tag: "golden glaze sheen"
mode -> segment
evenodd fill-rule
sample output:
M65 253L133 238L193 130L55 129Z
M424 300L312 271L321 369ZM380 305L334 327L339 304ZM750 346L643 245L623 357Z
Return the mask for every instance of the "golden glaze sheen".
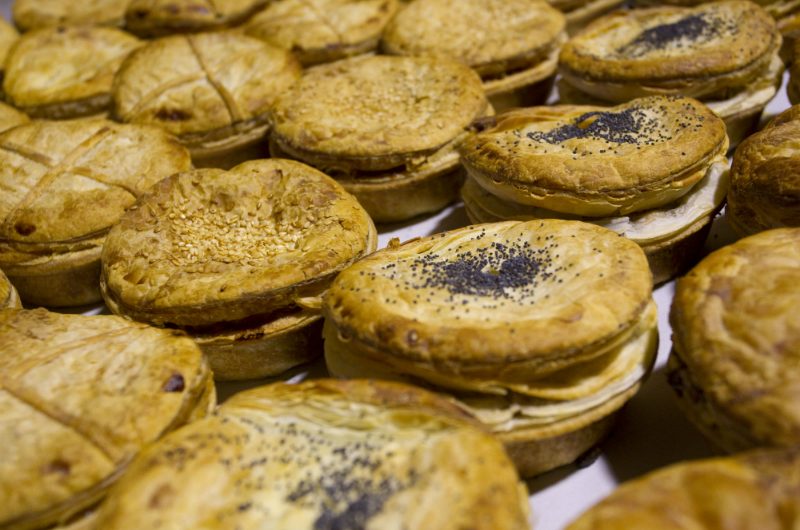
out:
M707 3L696 8L662 7L622 11L598 19L565 45L561 54L560 70L566 82L584 92L608 101L622 102L639 96L670 93L702 98L724 99L735 91L741 91L758 79L765 76L771 61L780 48L781 38L773 19L757 5L743 0Z
M15 0L12 7L12 13L15 24L24 31L48 26L93 25L122 25L124 12L127 4L127 0Z
M800 523L800 504L797 493L800 483L800 453L797 449L750 452L735 456L675 464L624 484L568 526L567 530L672 530L679 529L728 530L792 530Z
M485 189L503 199L568 214L598 217L631 213L665 205L688 193L705 175L711 163L724 156L728 145L724 122L697 100L664 96L639 99L613 108L580 106L535 107L508 112L497 117L495 126L468 139L460 148L462 161L470 176Z
M163 38L152 41L132 54L124 63L115 80L113 92L115 116L123 121L159 125L177 136L192 152L193 157L211 156L261 140L266 131L266 114L276 97L290 87L300 75L300 66L288 52L253 38L230 32L217 32Z
M397 9L397 0L278 0L271 3L247 23L244 29L245 33L291 51L305 66L332 61L371 51L376 48L384 28Z
M156 127L116 124L105 119L54 122L36 121L13 128L0 135L0 266L17 286L23 298L31 303L61 305L87 304L99 300L98 276L100 248L107 231L150 185L175 172L188 169L190 165L189 153L169 135Z
M53 119L63 119L100 113L108 110L111 102L111 88L114 75L127 55L141 44L135 37L115 28L78 26L74 27L51 27L32 31L23 35L10 52L6 61L3 89L9 102L34 117Z
M496 530L521 530L528 528L526 491L499 443L465 419L464 413L444 399L411 386L375 382L318 380L294 385L276 384L247 391L230 398L213 416L193 424L149 448L137 460L100 509L97 525L106 530L137 528L221 528L295 530L318 528L416 528Z
M131 459L142 447L188 421L192 415L202 416L214 405L203 398L211 375L199 350L191 340L176 332L159 330L112 316L81 316L50 313L42 309L32 311L0 309L0 341L4 345L0 354L0 434L5 456L0 462L0 524L7 528L21 529L38 528L63 520L96 502Z
M797 286L800 281L800 228L768 230L741 240L711 254L678 282L670 316L673 332L673 356L670 361L670 380L679 395L681 404L691 418L716 443L730 452L756 446L791 446L800 442L800 402L798 398L798 356L800 352L800 321L796 317L800 296Z
M728 197L728 213L731 225L743 236L772 228L800 226L800 137L800 123L795 116L798 109L785 112L770 123L770 126L746 139L735 151L731 172L731 190Z
M354 58L316 67L308 71L292 89L278 97L270 116L272 139L286 153L314 165L345 169L386 170L424 159L456 138L477 117L483 114L487 105L479 77L467 67L452 60L429 58L372 56L361 58Z
M151 37L176 33L205 31L223 28L241 23L266 5L269 0L130 0L125 11L125 20L127 29L139 35Z

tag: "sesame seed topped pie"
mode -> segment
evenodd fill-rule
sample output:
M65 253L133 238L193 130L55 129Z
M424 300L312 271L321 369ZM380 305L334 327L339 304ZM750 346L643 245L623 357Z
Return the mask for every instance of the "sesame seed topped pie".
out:
M25 302L33 305L64 306L88 304L101 300L99 288L100 250L107 232L129 206L155 182L173 173L190 168L189 153L172 137L156 127L119 124L101 119L54 121L34 121L0 133L0 266L13 282Z
M392 54L445 56L464 62L476 70L482 77L487 95L496 111L516 106L544 103L557 68L559 50L566 39L564 15L542 0L463 0L456 2L445 0L413 0L388 25L382 41L382 50Z
M331 374L348 377L376 377L411 381L454 394L503 440L524 477L571 462L608 432L612 415L634 394L653 363L657 339L655 303L651 300L652 278L643 251L634 243L606 229L577 221L544 220L478 225L430 236L377 252L340 273L324 298L326 361Z
M12 13L15 24L23 31L52 26L89 25L122 26L127 0L14 0L12 7Z
M257 149L267 131L266 114L276 97L290 87L300 75L300 65L289 52L250 37L230 32L217 32L167 37L152 41L132 54L124 63L115 80L113 92L115 117L126 122L159 125L175 135L190 149L195 165L231 167L254 145Z
M9 102L35 118L66 119L108 112L111 102L111 88L114 75L127 55L141 45L141 41L124 31L114 28L82 26L68 27L49 27L25 33L11 50L6 61L3 89Z
M209 31L233 26L241 23L264 7L269 0L129 0L125 14L125 21L127 29L139 35L148 37L161 36L174 33Z
M320 320L318 299L336 273L376 247L375 227L357 201L327 176L303 164L289 160L271 159L246 162L228 171L213 169L189 171L163 180L114 226L103 249L102 288L106 303L113 312L156 325L181 327L195 337L209 356L216 378L255 378L280 373L317 355L312 325Z
M696 8L660 7L617 12L598 19L565 45L560 56L560 70L563 80L560 90L563 102L583 102L591 98L618 104L637 97L651 95L677 94L697 98L705 102L726 121L734 146L757 121L764 106L776 93L783 67L778 55L782 39L773 18L755 3L741 0L706 3Z
M348 59L310 69L293 88L278 98L271 112L271 151L304 161L332 175L357 197L376 221L397 221L440 209L456 198L460 181L456 146L466 137L468 128L473 121L487 112L487 102L478 76L465 65L448 59L407 57L373 56Z
M318 380L294 385L276 384L245 391L225 402L214 415L185 427L141 454L98 512L97 525L105 530L140 528L236 528L240 530L272 530L399 528L450 530L523 530L529 528L526 491L499 443L476 426L463 411L444 398L411 386L383 382Z
M516 219L556 218L579 219L600 224L627 236L643 246L650 260L656 283L663 282L683 270L702 245L714 214L721 208L727 189L726 158L728 143L724 122L703 104L690 98L655 96L612 107L568 106L536 107L511 111L497 117L495 126L473 136L461 145L462 162L467 169L468 179L462 193L468 214L476 222Z
M0 462L0 527L12 529L43 528L69 519L99 501L141 448L193 419L205 416L214 407L216 400L211 373L198 347L181 333L157 329L113 316L86 316L51 313L43 309L32 310L0 309L0 438L5 456Z
M352 56L369 52L376 48L386 25L397 10L397 0L291 0L278 0L270 3L267 8L252 18L244 28L245 33L291 51L305 66L333 61Z

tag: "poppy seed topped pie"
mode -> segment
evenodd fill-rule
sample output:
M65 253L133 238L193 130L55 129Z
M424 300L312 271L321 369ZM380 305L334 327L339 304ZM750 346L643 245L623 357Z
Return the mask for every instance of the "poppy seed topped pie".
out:
M360 205L333 180L314 169L292 160L271 159L246 162L228 171L217 169L196 170L172 176L160 182L112 229L103 249L101 286L107 304L113 312L156 325L183 327L197 340L209 356L216 377L232 379L255 378L280 373L319 354L312 325L320 320L318 299L337 272L376 247L375 227Z
M476 225L415 240L378 251L341 272L324 298L326 363L331 374L342 377L375 377L416 382L456 396L505 443L523 476L529 476L573 461L608 432L612 415L634 394L652 364L657 340L655 304L652 300L652 278L643 251L634 243L604 228L576 221L544 220Z
M351 190L376 221L397 221L440 209L456 198L459 184L457 145L466 137L468 128L473 121L487 112L487 103L479 76L465 65L448 59L408 57L372 56L348 59L310 69L293 88L278 97L270 115L271 131L271 151L301 160L322 170L340 180L347 190Z
M657 96L634 100L615 107L563 106L537 107L512 111L496 117L496 125L469 138L461 147L461 158L469 176L462 193L468 214L476 222L516 219L556 218L579 219L603 225L640 243L647 254L657 283L665 281L686 267L702 245L714 214L721 208L727 189L725 152L729 149L724 122L702 103L690 98Z
M138 35L149 37L161 36L174 33L197 32L221 29L239 24L257 12L267 4L267 0L129 0L125 12L125 21L127 29Z

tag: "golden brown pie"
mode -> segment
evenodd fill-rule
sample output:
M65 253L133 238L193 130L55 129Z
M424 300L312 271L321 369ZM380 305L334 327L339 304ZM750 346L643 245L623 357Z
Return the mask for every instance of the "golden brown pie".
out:
M677 528L712 530L788 530L797 526L800 507L797 492L800 487L800 451L796 449L754 451L726 458L717 458L676 464L664 469L658 470L624 484L569 525L566 530L673 530Z
M245 35L229 32L217 32L175 36L154 40L131 55L124 63L115 80L113 91L115 117L125 122L158 125L175 135L190 149L195 165L231 167L243 158L254 158L247 148L263 151L267 129L266 115L276 97L287 90L300 75L300 65L289 52Z
M635 393L653 363L657 340L656 309L652 297L652 278L644 253L635 243L607 229L577 221L545 220L477 225L422 238L381 250L342 271L324 297L326 363L331 374L341 377L374 377L418 383L455 396L505 443L522 476L529 476L571 462L598 442L609 430L613 414Z
M86 316L51 313L43 309L29 310L0 309L0 438L4 448L4 458L0 460L0 524L5 528L24 529L41 528L66 520L97 502L142 447L196 417L204 416L213 408L215 400L210 371L198 347L181 333L157 329L113 316Z
M215 415L190 425L155 444L140 455L100 509L97 525L106 530L153 528L220 528L292 530L334 528L409 528L497 530L522 530L528 528L526 491L499 442L474 426L457 407L443 398L414 387L383 382L318 380L295 385L279 384L263 386L236 395L222 405Z
M695 8L674 7L668 6L617 12L598 19L563 47L559 66L563 81L559 88L562 102L582 103L592 99L618 104L640 96L675 94L697 98L706 103L727 122L732 147L736 145L757 123L763 108L775 94L780 82L783 66L778 55L781 45L781 36L772 17L755 3L742 0L729 0L704 4Z
M358 198L376 222L397 221L440 209L456 198L461 181L456 148L466 136L470 123L487 112L487 103L479 77L465 65L448 59L382 56L371 56L348 59L311 68L292 89L278 97L270 116L272 152L301 160L339 179L345 187Z
M240 24L266 5L269 0L128 0L125 18L126 28L135 34L147 37L163 36L174 33L198 32L222 29Z
M82 26L67 27L49 27L28 32L23 35L9 53L5 63L5 76L3 82L3 90L10 103L35 118L64 119L106 113L110 108L112 79L127 55L142 44L137 38L121 30L113 28Z
M381 45L384 52L402 55L427 55L447 57L463 62L476 70L482 77L487 95L493 107L497 110L526 105L542 104L547 97L557 68L559 50L566 40L564 15L542 0L463 0L456 2L445 0L413 0L387 26Z
M101 246L108 230L142 193L161 178L190 167L189 153L172 137L156 127L118 124L100 118L57 122L35 121L0 133L0 265L19 291L23 300L31 305L63 306L89 304L100 300L99 281Z
M669 361L669 380L678 395L681 407L702 432L721 448L732 452L753 447L797 445L800 440L800 409L799 391L800 323L796 314L800 296L797 286L800 281L800 228L784 228L765 231L738 241L711 254L678 282L670 316L673 333L673 351Z
M511 111L496 117L494 126L470 138L461 145L462 162L469 175L462 194L467 213L474 222L555 218L582 220L610 228L640 244L648 256L656 283L664 282L689 267L702 248L712 219L722 206L727 190L727 137L723 121L701 103L690 98L653 96L614 107L566 106L536 107Z
M12 13L15 24L24 31L50 26L91 25L121 26L123 22L123 17L128 0L14 0L12 7Z
M386 25L397 9L397 0L276 0L250 20L244 28L245 33L291 51L305 66L334 61L375 50Z
M110 232L102 251L102 287L106 303L113 312L156 325L183 328L195 337L208 355L216 377L224 379L251 379L280 373L319 355L320 296L338 271L375 249L376 233L371 220L355 199L331 178L299 162L279 159L249 161L230 170L208 169L191 171L164 179L130 211Z

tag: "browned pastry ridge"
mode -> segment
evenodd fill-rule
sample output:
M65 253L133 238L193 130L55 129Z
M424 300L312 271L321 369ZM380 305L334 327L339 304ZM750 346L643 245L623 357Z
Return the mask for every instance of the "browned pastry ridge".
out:
M673 351L669 363L669 380L678 395L681 407L706 436L719 446L731 452L753 447L797 445L800 440L800 412L798 362L800 351L800 322L796 315L800 297L800 228L785 228L765 231L738 241L709 255L678 283L670 314L673 333Z
M205 416L215 405L215 393L210 371L198 347L181 333L157 329L113 316L85 316L50 313L43 309L25 310L3 309L0 313L0 435L5 457L0 460L0 526L17 530L42 528L66 520L97 502L142 447L195 418Z
M91 25L121 26L123 22L123 17L127 4L127 0L14 0L12 7L12 13L15 24L24 31L51 26Z
M528 497L501 445L448 400L414 387L384 382L316 380L293 385L273 384L239 393L224 403L213 416L192 424L154 444L138 458L101 507L97 522L99 528L114 530L141 528L194 528L256 530L265 528L288 530L347 528L409 528L497 530L523 530L527 528Z
M129 206L155 182L173 173L190 168L189 154L173 137L156 127L119 124L105 120L84 120L54 121L34 121L0 133L0 267L9 277L26 303L37 305L64 306L94 303L101 299L99 288L100 252L106 233Z
M577 221L544 220L477 225L430 236L378 251L341 272L324 298L326 364L330 373L340 377L374 377L412 382L454 395L497 435L506 445L522 476L530 476L573 461L609 431L612 415L633 395L652 365L657 335L651 276L643 251L634 243L606 229Z
M228 171L216 169L196 170L172 176L156 185L111 231L103 248L101 286L106 303L113 312L159 326L177 326L185 329L204 347L217 378L238 379L275 375L319 355L320 296L338 271L375 249L376 233L371 220L355 199L330 178L309 166L290 160L272 159L246 162Z
M242 23L265 6L269 0L129 0L125 14L125 23L128 30L141 36L150 37L162 36L174 33L196 32L223 29Z

